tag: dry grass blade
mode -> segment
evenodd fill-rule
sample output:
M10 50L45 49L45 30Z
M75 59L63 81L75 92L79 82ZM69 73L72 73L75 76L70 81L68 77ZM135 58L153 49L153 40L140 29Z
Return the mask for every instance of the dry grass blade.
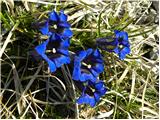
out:
M132 73L132 81L131 92L129 96L129 104L131 101L131 96L134 95L135 82L136 78L135 71L133 68Z
M35 74L34 74L32 78L27 85L24 91L23 92L22 96L24 96L27 91L30 87L36 78L36 77L40 71L42 66L42 65L41 63L37 70Z
M4 105L2 103L0 103L2 105L2 107L4 107L5 110L6 110L6 112L3 110L3 114L7 116L7 114L9 114L9 116L11 116L13 119L16 119L16 118L9 109L9 108ZM4 116L1 114L2 116ZM7 112L7 113L6 113Z
M56 79L61 85L66 92L66 88L64 84L58 77L51 75L50 76Z
M70 95L70 96L72 99L73 100L77 99L76 98L75 86L74 85L70 72L68 67L67 65L65 69L65 66L62 66L62 71L65 79L67 83L67 85L69 89L69 91L68 91ZM75 109L74 107L75 113L75 118L78 119L79 117L78 104L77 103L73 103L75 104Z
M19 23L20 22L17 22L9 33L6 40L5 41L0 51L0 58L1 58L9 42L12 42L10 40L13 34L13 31L18 27Z
M40 0L22 0L25 2L38 3L48 5L61 5L57 3L48 2Z
M22 85L19 78L18 73L14 64L13 65L12 67L13 71L13 77L15 85L16 93L22 94L23 90ZM25 106L24 107L25 104L22 99L22 102L20 99L20 95L16 94L17 107L18 109L19 114L21 114Z
M24 119L24 118L28 111L31 106L31 102L30 102L25 110L23 114L20 118L20 119Z
M31 10L30 9L28 5L28 0L22 0L23 3L27 11Z
M152 114L156 117L158 118L159 116L159 114L155 111L147 107L142 106L144 107L142 108L141 106L140 111L146 111ZM142 115L145 116L145 114Z
M7 3L10 7L12 10L14 7L14 0L1 0Z
M116 13L115 11L114 17L118 16L121 8L122 6L122 4L124 0L121 0L121 1L118 7Z
M117 80L117 81L118 86L126 76L130 68L130 66L127 66L127 67L124 71L120 78Z

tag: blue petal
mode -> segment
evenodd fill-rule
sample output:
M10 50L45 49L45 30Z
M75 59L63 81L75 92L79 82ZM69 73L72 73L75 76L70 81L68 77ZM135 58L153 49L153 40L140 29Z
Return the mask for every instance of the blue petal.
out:
M45 53L47 44L48 44L49 40L50 39L47 40L41 44L36 47L35 50L41 55Z
M63 22L67 21L67 15L65 15L63 10L61 10L59 14L59 17L60 21L64 21Z
M65 40L62 42L61 43L60 48L63 49L68 49L68 48L70 45L70 40L68 39L66 40Z
M90 48L86 50L87 56L88 56L94 51L92 50L94 49Z
M98 73L93 69L91 68L90 70L93 75L93 76L98 77L99 73Z
M75 60L74 63L74 67L72 77L74 80L79 80L81 75L81 69L80 71L81 63L80 62Z
M86 51L80 51L78 54L78 56L74 58L78 61L81 61L85 58L87 54Z
M71 38L73 34L73 32L69 29L64 29L63 33L61 35L65 38Z
M53 61L52 61L49 59L48 58L45 54L45 57L43 56L45 60L46 60L49 65L50 71L51 73L56 71L56 66Z
M46 21L44 26L40 28L40 32L44 35L48 35L49 31L49 25L48 21Z
M129 47L125 47L120 51L119 56L120 60L125 60L123 59L127 56L125 55L130 53L130 48Z
M61 37L59 37L61 36L55 33L52 33L52 36L50 38L51 41L62 41Z
M83 81L92 80L90 81L94 82L96 81L96 77L95 79L91 73L90 74L86 73L81 73L80 81L85 82Z
M103 63L103 60L100 52L97 48L93 53L93 56L96 57L96 62Z
M99 82L95 84L95 89L98 90L102 88L104 84L104 82L100 81Z
M89 95L86 94L82 96L77 100L78 105L79 104L88 104L92 107L94 107L96 104L96 102L94 98L89 96Z
M93 54L94 56L99 58L100 56L101 58L101 54L99 50L97 49L96 49Z
M69 56L69 51L64 49L57 49L58 52L66 56Z
M94 107L96 104L95 98L91 97L89 99L89 103L91 107Z
M86 94L83 95L78 98L80 99L77 99L77 103L80 104L86 104L84 103L88 104L89 102L89 96Z
M61 67L63 64L69 64L70 62L70 58L63 55L61 55L61 56L57 58L53 58L54 61L57 68Z
M128 33L127 32L123 32L123 39L124 41L128 41Z
M100 96L104 95L106 93L107 89L103 87L99 90L98 91Z
M101 96L96 92L94 93L94 97L97 103L99 101Z
M117 54L119 54L119 48L117 46L113 51Z
M59 20L57 13L53 10L49 15L49 19L52 21L56 21L55 22Z
M93 69L99 74L103 72L104 70L104 65L99 63L96 63L98 64L94 64L96 65L91 68Z
M114 30L114 31L116 38L119 38L120 36L120 31L118 30Z

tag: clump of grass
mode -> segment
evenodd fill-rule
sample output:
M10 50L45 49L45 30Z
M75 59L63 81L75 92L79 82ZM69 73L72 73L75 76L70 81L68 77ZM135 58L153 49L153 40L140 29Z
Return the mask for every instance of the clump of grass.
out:
M21 2L8 0L2 2L2 10L0 14L2 19L1 28L2 35L0 55L1 59L1 109L1 118L74 118L78 117L83 118L96 118L123 119L128 118L139 119L144 118L151 119L158 118L158 101L159 93L158 88L159 84L158 77L158 36L158 25L154 23L155 15L157 11L152 8L152 2L148 1L123 1L119 2L115 1L95 1L91 2L87 0L68 1L38 2ZM91 108L86 105L81 105L77 107L74 100L76 93L73 94L74 88L70 73L67 66L64 66L53 74L48 73L45 62L35 62L28 52L36 46L36 41L39 35L38 31L34 28L33 24L38 18L43 17L47 13L53 9L57 10L64 9L65 13L68 14L70 24L71 24L74 35L71 40L71 45L70 50L76 50L81 47L84 48L91 47L94 40L99 37L105 37L113 34L113 30L117 29L127 31L129 35L129 39L131 46L131 54L123 61L119 60L116 54L112 54L104 51L103 54L105 61L105 71L101 74L100 78L105 81L108 91L95 108Z

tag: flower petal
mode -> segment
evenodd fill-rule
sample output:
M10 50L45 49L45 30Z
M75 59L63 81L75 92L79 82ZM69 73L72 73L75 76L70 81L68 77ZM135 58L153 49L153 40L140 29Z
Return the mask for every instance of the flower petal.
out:
M84 96L80 96L78 100L77 98L77 103L80 104L89 103L89 100L87 96L85 94Z
M63 22L67 21L67 15L65 15L63 10L61 10L59 14L59 17L60 21L64 21Z
M98 91L100 95L101 96L102 96L106 93L107 89L103 87Z
M93 69L91 68L90 70L93 75L93 76L98 77L99 73L98 73Z
M128 41L128 33L127 32L123 32L123 39L124 41Z
M57 49L57 52L66 56L69 56L69 51L64 49Z
M75 57L76 61L81 61L86 57L87 53L86 51L81 51L77 54L79 55Z
M95 98L91 97L89 99L89 103L91 107L94 107L96 104Z
M117 54L119 54L119 50L117 46L113 51Z
M74 67L72 77L74 80L79 80L81 75L81 70L80 69L81 65L80 61L76 61L75 59L74 63Z
M87 56L88 56L94 51L92 50L94 49L90 48L86 50Z
M49 20L57 22L59 19L59 18L56 12L53 10L49 15Z
M52 60L53 60L57 68L61 67L63 64L69 64L70 62L70 58L63 55L61 55L61 56L57 58L53 58Z
M47 44L48 44L49 40L50 39L47 40L41 44L37 46L36 47L35 49L38 53L39 54L41 55L45 53Z
M70 41L71 40L68 39L64 40L62 43L61 41L60 48L63 49L68 49L68 48L70 45Z
M53 61L52 61L49 59L48 58L45 54L46 57L44 57L47 62L49 65L50 71L51 73L56 71L56 66Z
M99 63L96 63L98 64L94 64L96 65L91 68L93 69L99 74L103 72L104 70L104 65Z
M96 92L94 93L94 97L97 103L99 101L101 96Z
M100 90L104 85L104 82L100 81L97 83L95 83L95 88L96 90Z
M121 60L125 60L123 59L127 56L125 55L130 53L130 48L129 47L125 47L120 51L119 56L119 57Z
M97 49L93 52L93 55L96 57L101 57L100 51Z
M88 104L92 107L94 107L96 104L96 102L94 98L89 96L90 95L86 94L81 96L80 96L78 100L77 101L78 104Z
M61 35L55 34L57 33L52 33L50 40L51 41L60 41L61 43L62 40L60 36Z
M119 38L120 36L120 31L118 30L114 30L114 31L116 38Z
M62 37L67 38L71 38L73 34L73 32L69 29L64 29L63 33L61 33Z
M81 73L80 81L85 82L83 81L92 80L90 81L94 82L96 81L96 77L95 79L91 73L90 74L86 73Z

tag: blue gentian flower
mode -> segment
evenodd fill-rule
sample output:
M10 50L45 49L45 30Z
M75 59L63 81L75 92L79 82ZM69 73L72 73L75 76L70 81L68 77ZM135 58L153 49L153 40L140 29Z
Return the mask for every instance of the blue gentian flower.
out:
M119 55L119 59L122 60L126 57L126 55L130 53L130 44L128 39L128 35L127 32L122 31L114 30L115 35L114 39L113 37L109 37L101 38L96 39L97 46L100 48L109 52L114 52Z
M56 71L56 69L60 67L64 64L69 64L70 62L70 60L68 48L70 46L70 42L69 39L64 40L60 38L61 37L55 34L52 34L49 39L44 42L36 47L35 49L40 56L48 63L51 73L52 72Z
M115 39L117 39L119 44L114 50L114 52L118 54L120 59L121 60L125 60L123 59L127 56L126 55L130 53L130 44L128 40L128 33L123 31L114 30L115 35Z
M95 82L98 76L102 71L103 73L104 68L103 61L100 51L98 49L94 50L90 48L91 49L89 49L85 51L80 51L78 55L76 57L75 55L74 62L74 67L73 71L72 78L77 81L81 81L83 82L89 80L93 81L94 82Z
M43 26L40 26L40 30L42 34L50 36L51 35L53 34L51 33L55 33L59 35L63 38L71 38L71 37L73 34L71 30L70 29L70 25L67 21L67 15L65 15L63 10L60 11L59 16L54 10L50 13L49 14L49 18L45 21Z
M84 86L82 94L78 99L77 102L79 104L88 104L92 107L94 107L98 101L99 101L101 96L103 96L106 92L107 90L104 85L104 82L103 82L99 80L99 81L94 83L90 81L89 82L87 86ZM92 95L88 95L90 94L86 93L86 89L89 88L93 90L94 88L94 91L92 91Z

